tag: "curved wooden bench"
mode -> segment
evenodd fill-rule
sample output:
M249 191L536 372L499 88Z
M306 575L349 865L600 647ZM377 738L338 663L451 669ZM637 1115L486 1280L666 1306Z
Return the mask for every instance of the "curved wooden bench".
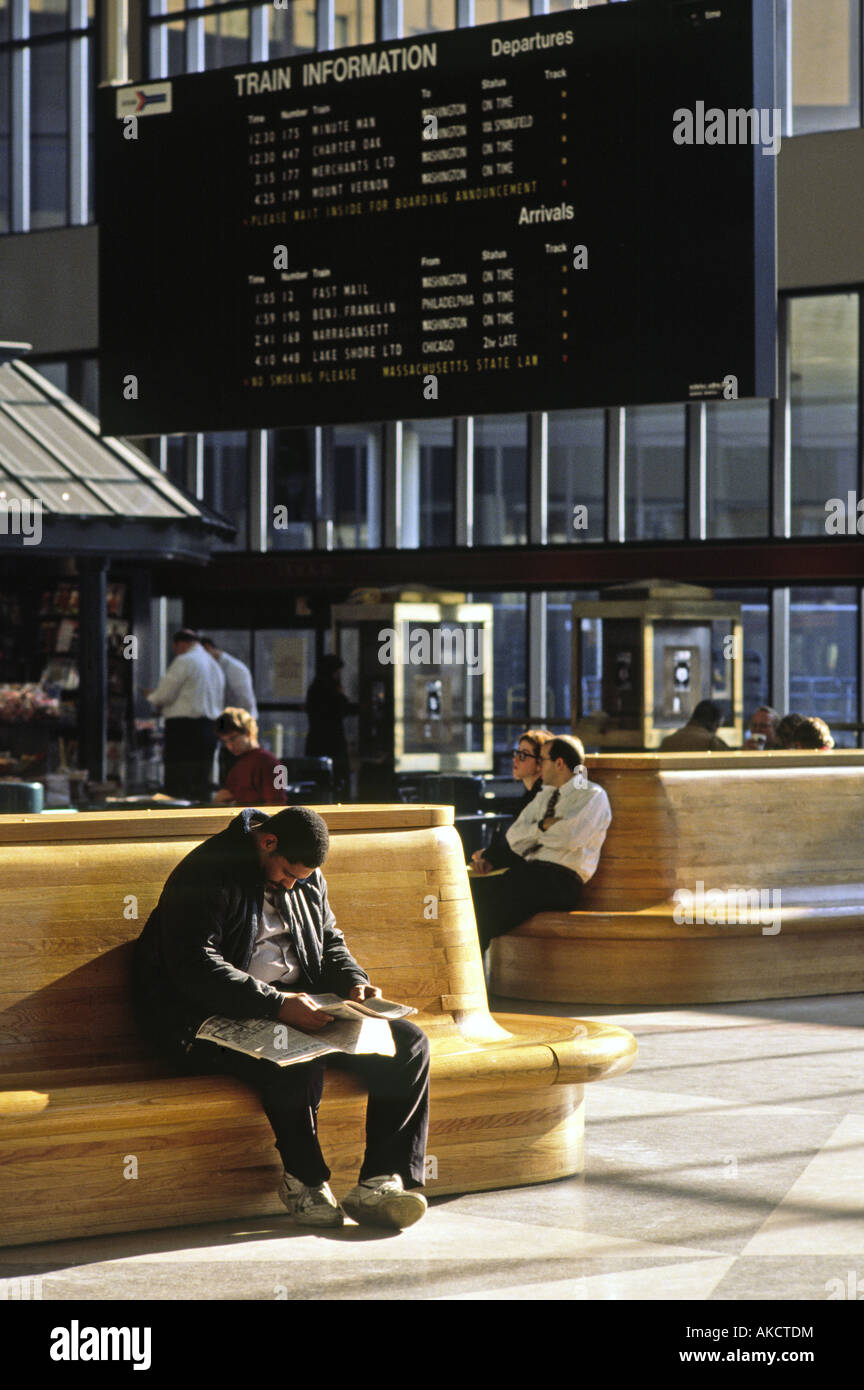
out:
M0 1180L3 1244L283 1212L275 1193L281 1169L269 1125L253 1092L229 1078L175 1075L150 1056L135 1031L127 985L132 947L172 868L199 840L223 828L236 812L216 809L109 813L60 817L0 817ZM322 808L333 839L325 868L331 904L354 953L386 995L413 1004L432 1044L431 1194L473 1191L542 1181L582 1170L583 1086L628 1070L636 1056L635 1040L622 1029L587 1022L489 1013L465 866L451 808L412 806ZM354 1079L333 1071L327 1079L319 1126L337 1194L353 1185L362 1155L364 1095Z
M586 886L582 909L569 913L539 913L491 946L491 991L520 999L612 1004L699 1003L861 991L864 987L864 751L774 753L597 755L589 759L589 776L606 789L614 814L595 877ZM701 882L705 891L764 890L778 909L775 923L728 921L680 924L681 890L696 895ZM724 916L738 918L745 903L727 892Z

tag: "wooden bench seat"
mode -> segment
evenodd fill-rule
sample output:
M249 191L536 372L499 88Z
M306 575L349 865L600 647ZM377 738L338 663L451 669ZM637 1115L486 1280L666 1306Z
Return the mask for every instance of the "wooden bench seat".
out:
M594 878L587 885L578 912L539 913L491 946L491 990L516 999L631 1005L715 1002L864 991L864 752L842 750L824 753L599 755L589 759L589 776L606 789L614 815ZM691 894L696 908L707 893L726 892L725 921L675 922ZM742 923L736 890L763 890L775 923Z
M171 1068L149 1056L134 1027L128 994L131 949L173 866L205 836L222 829L235 813L213 810L0 818L0 1225L4 1244L280 1213L276 1189L281 1168L270 1128L254 1092L228 1077L171 1075ZM473 1191L545 1180L581 1171L583 1141L583 1086L628 1070L637 1052L632 1035L614 1026L530 1016L489 1014L463 857L449 807L321 807L332 832L331 849L325 868L331 904L353 952L388 996L412 1003L432 1043L433 1071L428 1190L431 1194ZM362 1156L364 1092L354 1079L333 1070L327 1077L319 1124L337 1195L352 1185Z

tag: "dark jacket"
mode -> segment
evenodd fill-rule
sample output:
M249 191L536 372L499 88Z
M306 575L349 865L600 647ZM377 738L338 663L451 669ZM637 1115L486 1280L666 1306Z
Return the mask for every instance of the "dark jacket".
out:
M348 757L347 740L343 723L344 717L359 712L359 705L350 701L333 679L326 676L316 676L307 692L305 707L308 718L308 729L305 747L306 756L324 756L336 759Z
M226 829L198 845L172 871L136 945L133 969L133 995L140 1026L150 1040L171 1050L189 1043L203 1020L215 1013L232 1018L276 1019L285 995L279 989L246 974L257 936L265 884L251 831L253 825L265 824L269 817L258 810L244 809ZM308 910L298 912L303 928L294 930L294 942L302 977L293 990L348 994L353 985L369 978L351 955L328 904L326 882L319 868L308 879L297 881L291 893L301 895Z

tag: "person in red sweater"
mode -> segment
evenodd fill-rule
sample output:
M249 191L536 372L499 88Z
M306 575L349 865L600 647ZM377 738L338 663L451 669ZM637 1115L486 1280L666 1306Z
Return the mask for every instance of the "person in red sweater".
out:
M258 723L246 710L229 706L217 719L217 732L220 742L236 758L225 779L225 786L216 793L214 799L215 804L240 806L287 805L286 791L277 785L277 769L281 766L273 754L258 745Z

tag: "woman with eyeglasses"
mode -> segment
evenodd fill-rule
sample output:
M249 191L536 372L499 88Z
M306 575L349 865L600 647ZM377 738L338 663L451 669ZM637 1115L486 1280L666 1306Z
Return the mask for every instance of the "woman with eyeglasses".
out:
M549 742L554 736L550 731L543 729L529 729L520 736L517 747L513 749L513 777L524 784L525 794L518 804L516 815L520 814L543 787L540 763L542 745ZM503 827L499 826L495 831L489 846L484 850L476 851L472 857L472 867L475 873L487 873L494 869L509 867L519 856L515 855L507 842Z

